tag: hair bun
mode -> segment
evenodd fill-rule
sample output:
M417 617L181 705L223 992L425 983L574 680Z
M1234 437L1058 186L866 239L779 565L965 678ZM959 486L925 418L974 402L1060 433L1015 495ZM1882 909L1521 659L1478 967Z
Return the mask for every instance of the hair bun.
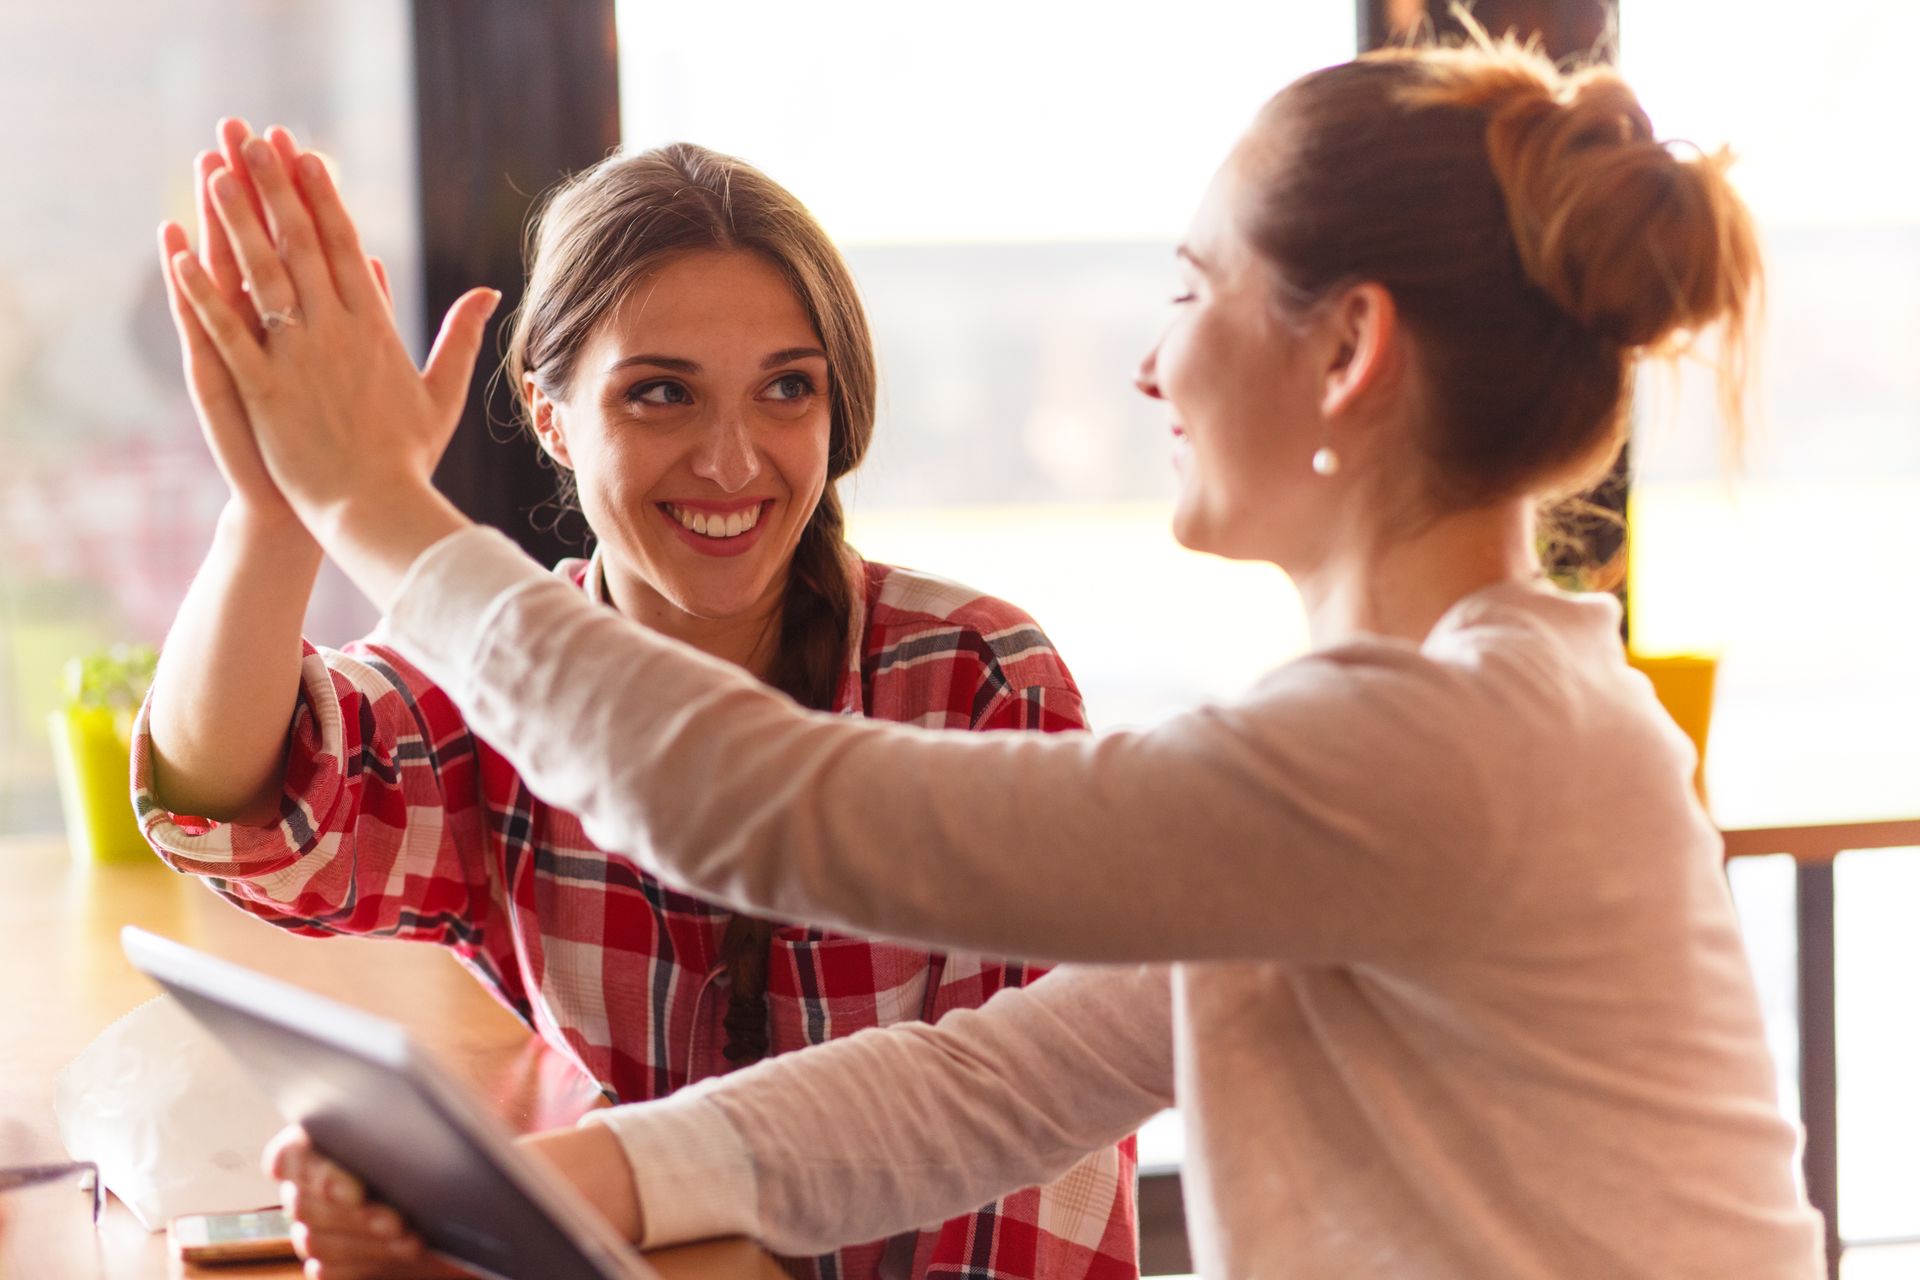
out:
M1625 348L1659 347L1727 318L1738 324L1759 272L1758 253L1749 218L1727 178L1728 153L1682 155L1655 138L1649 118L1630 88L1610 69L1593 68L1553 85L1536 79L1510 80L1489 107L1488 147L1492 170L1505 196L1514 240L1526 274L1575 321Z

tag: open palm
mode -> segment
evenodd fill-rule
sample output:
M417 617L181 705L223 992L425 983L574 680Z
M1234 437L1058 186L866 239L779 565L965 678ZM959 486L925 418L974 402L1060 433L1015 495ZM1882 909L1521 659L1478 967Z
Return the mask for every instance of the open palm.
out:
M416 369L395 327L378 274L364 255L355 229L321 160L247 136L237 147L265 216L263 221L239 175L223 166L209 175L207 190L251 304L246 306L185 248L178 227L163 228L172 284L186 300L206 342L224 367L267 476L310 529L330 523L347 500L426 484L458 423L487 318L499 299L494 290L473 289L451 307L424 371ZM223 424L215 451L237 493L260 490L246 450L231 429L232 413L211 414ZM217 378L195 378L218 393Z

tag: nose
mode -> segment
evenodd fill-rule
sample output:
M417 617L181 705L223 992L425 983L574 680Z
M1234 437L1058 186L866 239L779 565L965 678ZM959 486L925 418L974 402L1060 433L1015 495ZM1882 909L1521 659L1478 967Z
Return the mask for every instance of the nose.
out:
M1142 359L1136 371L1134 382L1135 386L1143 395L1156 400L1165 399L1157 380L1157 363L1158 345L1156 344Z
M720 415L709 424L692 458L692 469L697 476L711 481L728 493L737 493L758 477L761 466L751 435L744 420L737 415Z

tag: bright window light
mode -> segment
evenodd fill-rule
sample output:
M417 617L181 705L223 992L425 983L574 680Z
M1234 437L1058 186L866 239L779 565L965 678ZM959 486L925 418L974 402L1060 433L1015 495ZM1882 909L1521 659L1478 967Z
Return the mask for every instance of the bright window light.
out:
M1208 177L1264 100L1306 69L1352 56L1355 26L1352 4L1107 3L1102 5L996 0L962 6L855 0L811 11L755 0L729 5L665 5L628 0L618 5L623 131L629 149L684 139L743 156L797 191L841 242L1158 239L1179 235Z
M1704 377L1688 374L1677 398L1650 395L1636 444L1633 599L1635 641L1651 651L1704 647L1722 656L1707 776L1716 817L1729 826L1913 816L1920 803L1920 593L1907 586L1905 568L1920 559L1920 265L1920 167L1913 165L1911 55L1920 39L1920 10L1904 0L1829 0L1816 10L1782 0L1731 7L1717 0L1624 0L1621 15L1623 68L1662 135L1735 150L1734 180L1760 221L1769 285L1753 438L1744 473L1724 477L1712 459L1712 398ZM1836 870L1840 1063L1840 1230L1850 1241L1920 1235L1920 1111L1910 1098L1920 1053L1911 1015L1913 894L1920 885L1920 850L1847 855ZM1791 866L1735 876L1773 1043L1792 1085Z

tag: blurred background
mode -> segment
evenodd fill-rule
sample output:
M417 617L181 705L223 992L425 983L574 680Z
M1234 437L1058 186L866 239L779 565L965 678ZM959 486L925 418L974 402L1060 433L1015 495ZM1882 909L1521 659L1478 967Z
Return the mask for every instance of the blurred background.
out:
M421 351L443 306L471 283L518 293L520 220L540 190L613 149L687 139L746 157L808 201L851 259L878 334L884 397L872 461L847 484L854 542L866 555L931 570L1017 601L1053 635L1081 680L1096 725L1144 724L1199 698L1231 695L1305 644L1298 602L1279 571L1184 553L1165 533L1172 490L1164 416L1130 387L1174 290L1172 249L1208 176L1261 102L1290 79L1420 21L1419 0L1190 0L1167 4L987 0L962 8L853 0L817 6L513 0L107 0L88 6L5 5L0 20L0 167L11 178L0 233L0 834L56 831L61 821L45 727L66 658L120 641L160 643L225 497L185 398L152 242L161 218L192 222L189 163L223 113L282 123L335 158L370 247L389 263L403 327ZM1920 563L1920 192L1907 62L1920 41L1920 10L1898 0L1725 4L1712 0L1542 0L1478 6L1584 47L1616 20L1618 57L1663 135L1738 150L1737 181L1763 223L1771 286L1754 436L1743 472L1728 474L1714 449L1706 381L1689 373L1648 385L1632 457L1632 641L1643 653L1710 652L1720 660L1707 783L1715 817L1729 828L1920 816L1920 592L1902 568ZM1841 1235L1862 1244L1920 1238L1920 1040L1909 996L1920 965L1920 856L1893 850L1843 854L1830 873ZM552 477L480 388L441 481L463 506L547 556L579 551L579 522L555 518ZM1782 1107L1798 1115L1804 870L1788 858L1742 860L1732 871L1782 1067ZM367 604L329 573L308 620L315 641L340 643L372 624ZM1152 1165L1178 1167L1178 1136L1159 1125L1142 1151Z

